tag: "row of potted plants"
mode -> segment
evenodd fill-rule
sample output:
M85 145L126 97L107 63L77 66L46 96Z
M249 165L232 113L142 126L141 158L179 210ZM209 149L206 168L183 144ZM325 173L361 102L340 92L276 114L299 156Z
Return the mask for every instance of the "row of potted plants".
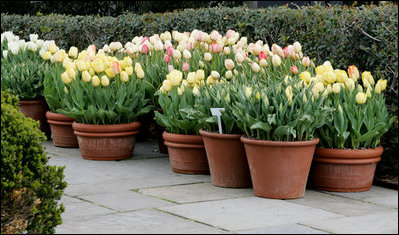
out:
M362 81L358 82L360 74L356 67L350 66L348 71L334 69L329 62L316 67L309 58L303 56L301 45L297 42L283 49L275 44L271 48L261 41L248 44L246 39L230 29L224 36L215 31L210 34L195 30L191 33L167 32L149 37L136 37L123 47L121 43L114 42L97 51L93 45L79 53L76 48L70 48L69 53L54 47L41 50L42 59L55 63L47 63L51 70L45 80L44 93L51 110L68 118L78 138L82 156L87 159L104 160L124 159L131 156L138 125L137 118L155 108L155 121L167 130L162 134L168 147L172 169L179 173L204 174L211 173L212 183L222 187L249 187L253 184L255 194L262 197L277 198L297 198L303 196L309 172L312 185L321 189L336 191L364 191L370 188L376 163L381 155L380 139L395 119L388 116L382 91L386 89L386 80L375 82L370 72L362 72ZM360 159L345 152L353 149L358 154L370 151ZM212 114L211 108L222 108L218 118ZM330 154L339 148L338 161ZM354 163L357 168L339 165L342 163ZM338 177L336 171L343 172L346 167L348 172ZM320 142L319 147L312 162L316 146ZM114 128L120 129L121 134L115 134ZM123 139L127 140L125 144L119 145ZM113 154L122 149L127 151ZM95 137L88 142L88 136ZM90 149L98 151L89 154ZM119 139L111 140L116 135Z

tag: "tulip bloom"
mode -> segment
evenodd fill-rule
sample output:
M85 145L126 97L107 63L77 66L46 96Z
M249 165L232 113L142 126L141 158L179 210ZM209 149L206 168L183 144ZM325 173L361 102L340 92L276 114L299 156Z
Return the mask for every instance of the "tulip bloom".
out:
M298 68L294 65L290 67L290 71L294 74L297 74L298 72Z
M367 95L363 92L358 92L356 96L356 101L358 104L362 104L366 103L367 97Z
M147 54L149 52L149 48L148 48L147 44L144 44L141 49L142 54Z
M348 73L350 78L356 81L360 76L359 71L355 65L352 65L348 67Z
M281 64L281 60L279 56L275 54L275 55L272 56L272 62L274 66L280 66Z
M182 66L182 70L185 72L189 70L190 67L188 63L186 62L184 62Z
M259 54L258 59L259 57L259 61L260 60L264 59L267 60L267 57L266 52L265 54L262 50Z
M226 69L229 70L233 70L235 65L234 66L234 61L230 59L226 59L224 64L225 64Z
M170 63L171 59L171 57L167 54L165 54L164 57L163 61L167 63Z

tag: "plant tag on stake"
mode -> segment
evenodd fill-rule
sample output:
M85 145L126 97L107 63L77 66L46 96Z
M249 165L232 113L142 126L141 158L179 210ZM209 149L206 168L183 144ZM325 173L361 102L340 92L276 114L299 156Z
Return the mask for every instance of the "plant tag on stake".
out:
M219 133L222 134L221 116L221 111L225 111L225 108L210 108L212 116L216 116L217 118L219 130Z

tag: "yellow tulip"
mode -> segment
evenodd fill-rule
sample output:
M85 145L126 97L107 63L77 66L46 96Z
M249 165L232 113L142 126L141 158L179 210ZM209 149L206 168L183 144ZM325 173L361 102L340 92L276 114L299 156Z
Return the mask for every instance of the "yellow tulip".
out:
M378 81L374 89L375 89L375 93L378 94L382 93L381 92L381 83Z
M245 89L245 93L247 98L251 98L250 97L252 93L252 88L250 87L246 87Z
M46 60L50 60L51 58L51 53L48 51L44 51L46 52L43 52L41 56L42 58L42 59Z
M371 98L372 94L371 93L371 88L367 88L366 92L367 98Z
M341 89L341 87L340 83L334 83L332 87L332 89L333 93L337 94L340 93Z
M143 69L140 69L136 71L137 77L140 79L144 78L145 74Z
M132 66L132 59L129 57L125 57L123 61L125 62L127 66Z
M189 84L193 84L195 83L197 78L196 77L196 72L189 72L187 76L187 81Z
M105 70L105 66L103 60L100 58L96 58L92 64L91 63L92 67L96 73L100 73L104 71Z
M301 81L302 79L305 83L306 81L306 84L309 84L311 80L311 74L307 71L305 71L301 73L300 75Z
M323 81L327 83L332 84L337 80L337 78L336 74L332 71L327 71L329 72L325 72L323 75Z
M52 42L49 46L49 50L51 54L53 54L57 52L58 50L58 48L54 42Z
M195 85L192 92L193 92L194 95L199 96L200 94L200 93L199 89L197 85Z
M89 71L89 73L92 77L95 73L96 72L92 69L94 68L90 68Z
M100 80L97 75L94 75L91 80L92 81L92 85L95 87L99 86L101 82L100 81Z
M83 71L87 70L86 63L85 61L79 60L75 62L77 67L79 71Z
M201 81L202 80L206 79L205 78L205 74L204 70L198 70L196 73L196 78Z
M162 89L163 87L163 91L167 92L171 91L172 87L172 85L170 81L168 80L164 80L163 82Z
M102 86L106 87L107 86L108 86L110 82L107 76L105 75L104 74L101 78L101 82Z
M356 101L358 104L362 104L366 103L367 97L367 95L363 92L358 92L356 96Z
M70 57L75 58L78 56L78 48L73 46L71 47L70 48L68 54Z
M73 80L74 78L75 80L76 74L75 70L71 67L69 67L66 71L68 75L69 78Z
M353 79L349 79L345 81L345 85L346 89L351 90L353 90L355 87L355 83Z
M335 70L336 75L337 79L338 82L345 83L345 82L348 78L348 76L346 72L347 71L341 70Z
M373 77L369 71L366 71L362 73L362 80L364 84L365 80L367 80L370 85L374 85L375 83L374 79L373 78Z
M125 68L126 73L127 73L129 76L133 74L133 67L131 66L129 66Z
M120 74L120 80L123 82L127 82L129 80L129 76L127 72L126 71L122 71Z
M82 80L85 82L90 82L91 80L91 76L89 72L87 71L83 71L82 74Z
M107 68L105 71L106 75L111 78L113 78L115 75L112 70L111 68Z
M63 84L68 84L72 81L69 77L67 72L66 71L62 73L61 75L62 81L65 83Z

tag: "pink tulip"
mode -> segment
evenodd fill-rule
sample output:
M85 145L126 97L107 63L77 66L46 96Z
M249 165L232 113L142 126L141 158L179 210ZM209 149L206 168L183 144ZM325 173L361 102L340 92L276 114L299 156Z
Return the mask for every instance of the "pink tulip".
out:
M145 43L142 47L141 51L143 54L147 54L149 51L149 49L147 45Z
M291 47L288 46L283 49L284 55L285 58L289 58L293 56L294 54L294 52Z
M267 60L267 57L266 52L265 54L262 50L259 55L259 60L263 59Z
M298 72L298 68L294 65L290 67L290 71L294 74L297 74Z
M230 29L226 32L226 37L229 38L234 32L234 30Z
M190 67L188 63L186 62L184 62L182 66L182 70L185 72L189 70Z
M214 43L210 45L209 50L213 53L220 53L222 49L219 44L215 43Z
M142 45L146 40L149 41L150 41L148 36L144 37L141 43Z
M167 63L169 63L171 61L171 57L167 54L165 54L164 57L163 61Z
M174 48L171 46L170 45L167 49L167 55L170 57L174 56L173 55Z

